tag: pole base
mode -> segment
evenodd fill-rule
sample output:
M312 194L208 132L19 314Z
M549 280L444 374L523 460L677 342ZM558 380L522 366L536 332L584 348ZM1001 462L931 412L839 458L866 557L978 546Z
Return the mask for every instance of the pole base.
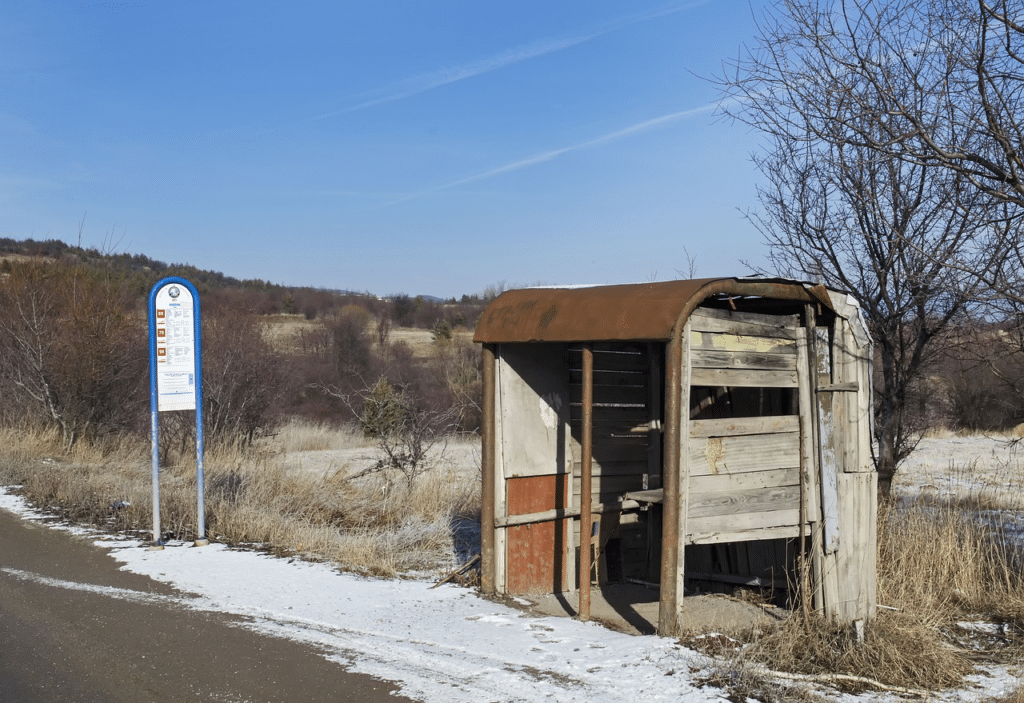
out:
M208 546L210 543L209 539L204 538L198 539L194 542L194 546L197 547Z

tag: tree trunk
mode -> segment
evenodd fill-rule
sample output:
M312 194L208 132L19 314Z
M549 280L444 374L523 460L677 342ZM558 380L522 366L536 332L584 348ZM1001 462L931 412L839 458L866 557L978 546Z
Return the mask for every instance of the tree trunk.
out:
M897 468L895 442L895 438L892 433L883 431L878 440L879 444L876 468L878 479L878 485L877 492L879 501L887 500L891 494L892 482Z

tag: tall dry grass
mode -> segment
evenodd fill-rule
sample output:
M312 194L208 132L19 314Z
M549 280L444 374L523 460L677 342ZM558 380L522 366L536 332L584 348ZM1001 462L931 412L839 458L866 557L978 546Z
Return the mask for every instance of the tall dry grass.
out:
M330 561L347 570L384 577L453 567L462 516L479 515L479 492L475 470L444 463L410 484L404 478L385 472L354 479L359 464L327 462L327 471L289 469L288 452L339 451L360 445L353 430L331 430L322 426L303 428L292 424L276 446L220 446L204 456L207 537L228 543L257 545L277 553ZM0 485L21 485L20 490L33 504L67 519L113 529L135 531L144 536L152 528L150 448L137 441L123 440L102 446L78 446L70 453L61 453L59 436L42 431L0 429ZM197 498L194 458L161 469L161 525L167 536L188 540L196 538Z
M878 601L881 606L875 619L866 624L863 642L858 642L851 627L814 615L807 619L796 613L774 627L748 633L747 645L724 662L736 682L745 681L746 689L766 680L765 668L815 677L823 683L848 690L871 689L875 684L929 691L957 687L979 661L1010 663L1024 661L1024 565L1021 523L1010 515L980 510L968 494L963 501L937 502L924 498L907 501L894 501L880 506L878 522ZM1024 688L1004 700L1011 703L1022 700ZM991 624L986 630L970 626L978 622Z

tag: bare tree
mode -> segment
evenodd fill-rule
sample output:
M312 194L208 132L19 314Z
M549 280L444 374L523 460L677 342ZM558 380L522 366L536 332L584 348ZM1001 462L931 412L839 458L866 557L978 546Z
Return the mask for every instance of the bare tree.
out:
M284 376L281 358L267 339L265 325L254 313L240 306L223 305L203 312L203 388L205 408L204 419L209 437L214 441L249 445L275 421L272 410L282 391Z
M950 170L996 200L1024 206L1024 26L1016 20L1021 8L1008 0L940 0L922 3L911 0L780 0L760 23L757 46L733 66L737 73L727 82L729 97L735 101L724 111L770 133L797 139L846 143L910 163Z
M360 427L366 436L375 438L377 442L378 456L373 464L352 476L358 478L371 474L397 471L405 477L407 487L411 488L418 477L436 467L443 460L449 436L456 430L460 414L459 407L430 408L410 388L393 385L382 375L374 385L352 393L343 393L336 388L320 385L321 390L337 398L359 417Z
M956 176L880 156L852 146L794 150L789 143L777 144L775 150L755 160L768 182L758 190L764 213L750 215L769 245L772 265L782 275L813 279L856 296L871 333L880 365L879 382L875 390L877 455L880 491L887 494L897 467L915 446L922 428L915 425L908 399L936 350L934 343L952 322L966 313L975 301L981 284L976 276L940 263L948 257L971 258L973 267L985 267L992 252L979 246L972 205L981 196Z
M144 329L141 320L131 314L131 304L124 283L107 279L85 269L56 263L26 263L12 267L11 273L0 280L0 377L11 394L4 399L7 407L59 430L67 448L83 437L94 438L107 433L125 431L137 420L144 395L145 373Z
M1012 213L1006 198L981 185L980 175L942 166L924 152L925 134L954 137L977 127L950 122L949 82L956 73L950 68L937 76L935 37L942 37L942 19L923 11L935 5L900 2L856 3L784 0L761 23L758 44L721 82L727 96L721 111L757 128L767 136L765 150L754 159L768 183L758 190L764 213L750 215L770 246L770 259L779 273L817 280L853 294L860 303L879 356L881 382L876 391L876 460L880 491L887 494L898 465L916 445L916 429L910 421L908 398L934 348L934 340L959 316L984 297L985 276L1001 276L1012 248Z

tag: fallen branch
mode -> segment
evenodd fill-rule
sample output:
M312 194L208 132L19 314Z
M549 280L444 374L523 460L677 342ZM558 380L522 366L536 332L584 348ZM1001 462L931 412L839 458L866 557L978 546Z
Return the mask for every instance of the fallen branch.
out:
M914 696L926 697L930 694L924 690L886 684L873 679L859 676L843 674L820 674L816 675L779 672L760 666L754 665L755 670L758 674L767 678L776 678L803 682L832 684L843 683L855 683L870 686L880 690Z
M435 588L463 574L480 561L481 555L477 554L470 560L444 578L433 585L428 590Z

